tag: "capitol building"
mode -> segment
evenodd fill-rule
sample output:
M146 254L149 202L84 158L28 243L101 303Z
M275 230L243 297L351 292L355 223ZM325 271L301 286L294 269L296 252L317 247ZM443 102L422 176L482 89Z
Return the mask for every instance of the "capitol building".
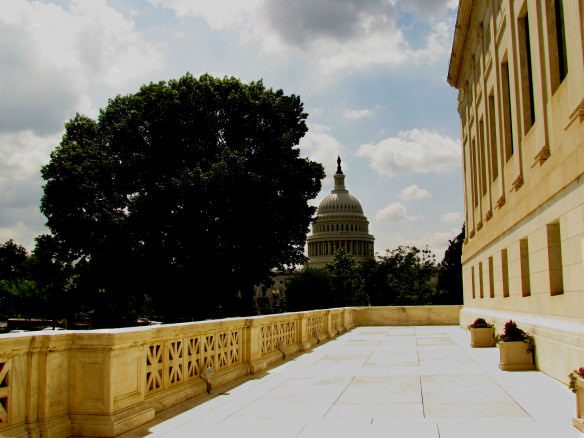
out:
M345 186L345 176L342 171L340 158L337 158L337 170L334 176L334 187L330 194L321 201L317 211L317 216L312 226L312 234L307 238L308 244L308 266L312 268L325 268L327 264L333 261L337 250L342 247L350 254L354 256L356 262L360 263L374 256L374 238L369 232L369 222L364 214L363 209L358 199L349 193Z

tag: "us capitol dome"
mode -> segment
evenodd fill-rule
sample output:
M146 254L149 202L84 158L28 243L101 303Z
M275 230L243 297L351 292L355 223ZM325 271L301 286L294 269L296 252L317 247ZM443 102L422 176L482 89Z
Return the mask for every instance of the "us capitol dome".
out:
M308 245L308 266L314 268L323 268L334 260L335 252L343 246L347 252L353 255L357 263L361 263L367 259L374 256L374 237L369 234L369 222L363 213L363 209L358 199L349 193L345 186L345 177L341 168L340 156L337 160L338 167L334 178L335 186L329 195L321 201L317 211L317 216L313 223L311 235L307 237Z

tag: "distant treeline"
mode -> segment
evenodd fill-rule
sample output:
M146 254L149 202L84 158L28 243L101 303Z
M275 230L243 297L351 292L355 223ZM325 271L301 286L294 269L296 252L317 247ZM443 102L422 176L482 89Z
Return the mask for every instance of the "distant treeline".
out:
M442 261L438 264L433 253L426 248L421 250L414 246L401 246L395 249L386 251L386 254L357 265L352 257L341 248L336 254L334 261L324 269L307 269L292 278L287 284L285 302L283 306L287 311L295 311L355 305L362 306L462 304L462 273L460 260L464 231L451 241Z
M276 307L262 306L261 313L296 311L356 305L398 305L462 304L462 281L460 260L464 228L460 235L451 241L442 261L438 264L431 251L410 246L402 246L357 265L354 258L341 247L332 263L325 269L308 268L297 273L287 282L285 295ZM67 319L69 323L90 318L95 327L135 325L138 318L145 316L166 322L177 322L185 319L156 306L154 298L144 294L127 301L127 295L116 300L104 291L97 289L90 284L91 277L84 278L82 261L78 267L58 261L56 245L50 235L37 237L35 249L29 254L25 248L10 240L0 244L0 320L19 317L59 320ZM222 316L245 316L254 306L250 303L224 305L227 310ZM203 293L209 292L195 289L184 289L184 294ZM215 313L210 312L199 319L218 317ZM217 287L221 288L221 281L217 278ZM185 301L193 300L185 296Z

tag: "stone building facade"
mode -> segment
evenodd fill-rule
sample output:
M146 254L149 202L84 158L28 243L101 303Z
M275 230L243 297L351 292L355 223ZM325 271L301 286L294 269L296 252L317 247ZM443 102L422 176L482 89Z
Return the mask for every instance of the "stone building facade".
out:
M469 324L479 315L496 323L499 331L506 320L512 319L536 337L536 359L538 368L565 383L570 370L584 365L584 0L460 0L447 81L458 90L458 109L461 121L465 197L466 235L463 250L464 309L461 313L461 325Z
M337 161L338 165L334 180L335 184L333 189L329 195L321 201L317 211L317 216L312 226L312 232L308 239L308 267L323 268L334 260L335 253L339 248L344 247L348 253L352 254L358 263L362 262L368 258L374 256L374 238L369 232L369 222L364 214L363 209L358 199L349 193L345 186L345 176L342 171L340 157Z

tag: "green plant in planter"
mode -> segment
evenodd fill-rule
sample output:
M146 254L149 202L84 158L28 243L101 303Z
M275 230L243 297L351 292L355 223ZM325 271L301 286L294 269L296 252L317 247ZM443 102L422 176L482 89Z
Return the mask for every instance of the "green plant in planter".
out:
M496 343L503 342L514 342L519 341L524 342L528 344L528 352L533 352L535 348L534 338L518 327L516 323L511 320L505 324L504 333L501 335L496 335L495 340Z
M468 326L469 329L474 328L492 328L493 326L493 324L486 321L485 319L481 318L477 318L474 322Z
M579 376L584 379L584 368L582 367L577 370L572 370L574 371L569 374L569 381L570 379L569 388L573 393L577 393L576 383L577 381L577 377Z

